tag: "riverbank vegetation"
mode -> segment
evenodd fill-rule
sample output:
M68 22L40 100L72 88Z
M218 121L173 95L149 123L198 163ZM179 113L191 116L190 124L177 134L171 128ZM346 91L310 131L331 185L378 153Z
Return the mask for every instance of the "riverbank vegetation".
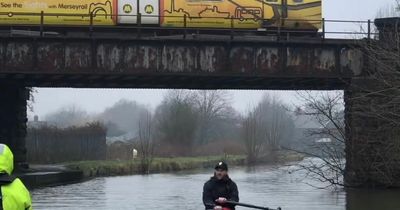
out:
M224 161L228 163L230 167L247 165L247 159L245 155L224 155L222 156L211 156L189 157L159 158L161 157L154 158L148 167L147 173L151 174L156 173L164 173L200 169L210 169L210 173L218 161ZM142 164L140 159L134 159L132 160L126 160L82 161L66 163L65 166L70 169L82 171L85 178L104 176L131 175L143 174ZM260 164L276 164L303 160L304 155L291 151L284 150L276 152L276 157L272 160L266 159L260 162Z
M245 156L237 155L233 156L229 155L230 156L215 156L193 157L158 158L154 158L148 167L147 173L158 173L173 172L185 170L189 170L205 168L211 168L219 161L224 160L233 166L244 165L246 160ZM70 169L83 171L84 177L108 176L123 175L144 174L142 163L140 159L135 159L133 160L117 160L95 161L84 161L68 163L65 166Z
M151 117L151 113L147 112L147 117L143 118L139 118L139 125L143 124L148 124L148 126L139 126L138 132L139 136L137 139L135 147L141 149L147 156L139 155L139 159L151 159L151 155L164 157L218 155L223 154L246 155L246 163L255 164L264 160L271 161L277 159L277 155L275 151L279 151L281 145L288 141L293 137L294 129L294 121L290 115L288 109L278 98L265 95L259 104L250 112L243 115L239 114L232 108L229 94L225 91L216 90L208 91L196 91L175 90L167 92L163 101ZM144 142L141 134L150 130L146 127L154 128L148 138ZM149 125L148 118L153 119ZM143 151L144 148L148 150L150 151Z
M103 171L123 171L146 173L151 173L155 171L165 171L157 168L173 168L182 162L172 162L164 160L172 160L176 157L186 157L193 161L198 157L217 156L237 156L244 157L243 163L253 164L274 162L283 158L279 157L281 148L295 141L295 115L290 111L290 107L276 97L266 94L254 108L250 107L248 113L241 113L233 108L232 95L226 90L169 90L165 94L160 104L153 111L147 107L131 101L121 101L96 116L91 116L77 107L65 108L46 117L48 124L55 126L78 125L90 120L99 121L107 130L106 136L107 150L103 158L96 159L106 161L97 162L105 167L96 167L96 174L103 174ZM87 136L83 135L82 141L73 144L73 146L89 148L86 143ZM91 168L84 163L79 168ZM189 168L197 168L198 161L194 161L194 166ZM53 147L64 148L60 144ZM156 167L161 160L162 166ZM53 152L50 147L45 148ZM176 167L185 169L187 167Z

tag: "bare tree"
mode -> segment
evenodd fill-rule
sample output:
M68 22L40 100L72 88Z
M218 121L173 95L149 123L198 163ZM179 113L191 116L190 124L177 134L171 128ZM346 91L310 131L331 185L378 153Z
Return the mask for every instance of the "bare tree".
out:
M313 121L317 123L318 127L305 130L307 138L315 140L308 145L308 146L313 148L312 151L299 151L293 148L289 148L313 157L304 162L298 164L300 170L306 171L306 175L327 185L322 187L340 186L344 186L343 176L345 172L345 135L344 106L343 93L339 92L327 93L329 92L319 93L313 93L309 91L298 92L298 96L302 100L304 104L296 109L298 113L295 114L302 115L310 117Z
M358 130L354 129L349 130L353 141L346 141L346 146L350 148L356 147L357 150L353 149L346 154L351 162L346 169L347 179L349 183L353 182L357 185L399 186L398 178L400 170L400 135L399 131L400 121L400 25L398 18L376 19L375 22L379 32L379 36L377 40L365 40L361 45L361 50L364 54L365 69L361 78L352 80L351 85L351 91L347 92L346 103L351 104L351 113L349 113L352 125L360 124L369 129L364 129L362 133ZM351 180L354 176L358 180ZM374 164L365 164L369 162Z
M291 137L290 135L293 134L294 127L293 122L284 105L276 98L266 94L258 105L250 111L247 114L242 123L243 137L246 147L249 162L255 162L262 156L274 156L273 152L279 148L282 141L286 138Z
M175 149L174 153L169 155L187 155L191 154L191 150L194 142L195 133L197 128L197 120L198 114L195 105L195 98L192 92L183 90L172 90L167 92L161 105L157 107L155 115L158 135L161 144L166 144L174 147Z
M149 173L149 169L153 160L154 153L155 147L154 130L152 114L148 111L143 111L140 115L138 126L138 140L137 144L138 148L138 153L140 160L141 171L144 173Z
M392 5L387 5L379 10L377 16L378 18L389 17L400 17L400 0L395 0L394 4Z
M38 93L37 89L33 88L34 87L30 87L26 89L29 93L29 98L27 102L27 107L29 111L33 112L34 110L35 98L35 94Z
M257 162L257 161L265 143L262 138L260 134L260 125L261 123L259 117L259 109L254 109L250 111L249 111L246 116L243 120L242 125L242 137L246 147L247 159L248 163L253 163Z
M400 146L399 141L400 137L398 129L400 125L400 71L400 24L397 19L375 20L380 35L374 40L362 40L361 47L356 49L363 51L365 67L363 75L352 80L350 85L350 91L345 91L347 105L352 107L344 114L344 99L341 93L321 95L317 97L308 93L301 96L305 101L306 115L313 116L322 127L317 130L309 131L310 135L330 138L329 144L319 144L320 154L312 153L308 155L318 158L312 159L307 163L300 166L301 170L306 170L307 174L326 184L326 187L349 186L343 179L344 174L352 174L357 173L358 182L367 185L373 175L382 185L391 186L398 180ZM383 9L379 11L378 17L399 17L400 2L396 0L396 6ZM352 161L352 165L362 165L354 170L346 168L345 156L349 157L344 150L345 145L351 148L352 156L346 161ZM350 121L355 120L367 128L360 132L343 120L345 115L349 116ZM357 146L359 150L355 151L352 147L353 141L345 141L345 133L356 134L358 139ZM366 177L366 180L361 180L360 177ZM371 146L380 143L375 147Z
M200 90L195 92L196 105L199 113L198 120L198 143L201 144L207 143L212 137L214 137L220 133L218 129L219 128L218 124L225 120L231 118L229 117L233 115L231 105L231 97L227 91L221 90Z
M66 106L62 108L55 112L49 114L45 117L46 121L50 121L49 122L54 124L58 127L63 128L74 126L80 126L86 124L86 123L91 121L90 117L85 110L84 110L80 107L76 105L69 105L71 106Z
M382 120L392 125L400 125L399 115L393 107L400 105L400 70L399 72L400 64L400 30L396 31L393 27L392 32L381 32L380 41L374 41L366 43L363 46L367 60L372 67L368 69L368 79L376 86L375 90L366 87L356 86L366 93L358 97L358 98L375 97L382 102L376 106L364 107L372 110L368 112L362 112L369 115L366 117L371 117ZM394 23L399 27L400 23ZM385 27L381 30L388 30ZM360 112L356 114L363 114Z
M272 95L265 94L262 99L258 106L260 114L261 121L263 128L263 134L266 142L270 147L272 149L278 149L282 141L289 135L293 134L294 124L293 126L293 121L289 114L288 115L288 110L282 102L275 96L270 96Z
M146 107L140 104L135 101L131 101L124 99L122 99L110 107L107 108L101 113L96 117L105 123L111 134L112 131L119 130L123 132L118 132L116 133L125 134L130 134L132 137L136 135L138 131L138 122L140 118L141 113L147 111Z

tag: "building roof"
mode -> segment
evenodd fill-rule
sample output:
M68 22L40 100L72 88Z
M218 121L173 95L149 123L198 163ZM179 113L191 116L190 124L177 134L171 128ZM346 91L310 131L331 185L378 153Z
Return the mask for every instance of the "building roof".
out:
M297 128L304 129L316 129L321 128L321 126L318 122L313 116L307 115L303 115L299 114L301 115L296 115L294 118L295 127Z

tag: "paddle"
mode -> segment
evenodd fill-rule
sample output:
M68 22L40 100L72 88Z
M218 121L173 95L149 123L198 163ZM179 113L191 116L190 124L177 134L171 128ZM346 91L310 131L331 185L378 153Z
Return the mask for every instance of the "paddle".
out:
M241 206L249 208L259 209L264 210L281 210L281 209L279 206L277 209L273 209L266 207L257 206L249 204L241 203L233 201L231 201L227 200L225 203L234 205Z

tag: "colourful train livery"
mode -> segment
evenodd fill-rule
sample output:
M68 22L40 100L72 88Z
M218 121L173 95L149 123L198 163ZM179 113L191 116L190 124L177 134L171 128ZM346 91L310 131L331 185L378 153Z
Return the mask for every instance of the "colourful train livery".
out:
M156 25L160 27L181 27L218 28L244 28L283 27L291 29L313 29L318 30L321 26L321 8L322 4L321 0L22 0L0 0L0 24L12 24L35 25L41 23L51 25L88 25L88 24L113 26L114 25L134 25L138 24L147 25Z

